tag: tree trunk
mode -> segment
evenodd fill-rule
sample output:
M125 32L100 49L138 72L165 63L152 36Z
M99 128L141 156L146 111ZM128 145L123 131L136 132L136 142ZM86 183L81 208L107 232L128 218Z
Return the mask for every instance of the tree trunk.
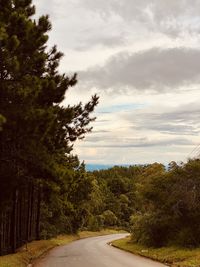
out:
M16 239L17 221L17 210L18 194L18 190L16 189L14 189L13 196L12 206L11 223L10 240L11 248L11 252L14 253L15 253L16 247L17 237Z
M38 191L38 197L37 206L37 210L36 225L36 240L39 240L40 238L40 221L41 205L41 187L39 184Z

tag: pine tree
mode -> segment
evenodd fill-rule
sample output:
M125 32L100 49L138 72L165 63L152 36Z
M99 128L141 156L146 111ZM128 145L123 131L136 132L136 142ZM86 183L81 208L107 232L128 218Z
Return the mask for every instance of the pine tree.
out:
M89 116L99 101L96 95L85 105L80 104L66 107L62 105L66 91L77 83L76 74L71 77L58 73L58 66L63 54L59 52L55 46L47 50L48 31L52 29L48 16L43 16L36 20L31 17L36 13L31 0L0 0L0 106L1 122L3 122L3 129L0 133L0 158L1 162L0 171L0 184L2 192L0 196L0 225L3 229L6 223L10 223L11 227L5 236L1 236L0 252L4 253L9 246L13 250L24 242L36 238L38 234L41 196L55 185L60 183L59 169L65 168L74 169L73 164L74 158L69 156L75 141L83 136L92 129L88 125L93 119Z

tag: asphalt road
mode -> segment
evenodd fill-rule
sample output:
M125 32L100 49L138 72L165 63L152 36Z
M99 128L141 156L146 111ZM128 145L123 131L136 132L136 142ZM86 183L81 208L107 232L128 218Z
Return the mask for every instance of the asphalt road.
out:
M116 234L112 235L104 236L84 239L72 242L72 243L65 246L58 247L52 250L42 259L33 267L162 267L166 266L166 265L155 262L148 259L125 252L115 248L107 244L108 242L125 237L127 234Z

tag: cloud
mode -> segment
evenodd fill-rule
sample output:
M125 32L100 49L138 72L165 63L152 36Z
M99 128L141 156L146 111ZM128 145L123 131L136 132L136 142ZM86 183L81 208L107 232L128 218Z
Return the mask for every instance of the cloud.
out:
M49 14L53 27L50 33L49 45L57 44L59 50L63 51L66 55L61 62L60 71L70 73L79 70L78 83L77 87L67 92L63 105L75 104L80 101L87 102L91 95L97 92L100 96L100 103L96 111L97 120L92 123L94 130L84 141L76 143L77 152L82 160L117 163L147 162L159 160L164 162L172 160L181 160L191 151L193 146L198 143L200 128L199 118L200 110L199 106L200 94L198 89L200 82L200 51L199 46L200 34L200 0L186 0L99 0L58 0L44 1L33 0L37 7L37 14Z
M100 46L111 47L118 47L116 46L124 45L126 37L125 37L123 33L111 33L108 31L97 33L96 28L93 35L91 31L89 36L85 35L85 37L83 37L84 35L80 37L79 38L79 42L75 47L75 49L80 51L88 50L88 47Z
M120 53L110 58L104 66L97 66L79 73L80 81L91 87L96 87L107 92L111 91L113 93L117 91L118 94L121 90L122 94L128 89L145 91L146 90L150 90L156 92L164 92L170 90L177 90L184 86L189 86L192 84L196 84L200 82L200 71L199 73L200 65L200 50L181 47L182 48L175 48L167 49L155 48L137 53Z
M49 35L63 43L68 47L76 51L83 52L97 46L101 47L112 47L123 46L126 40L126 31L122 30L127 27L120 18L115 16L108 20L103 19L100 14L96 14L90 10L83 8L82 4L78 4L76 0L68 0L67 2L64 0L58 0L60 1L53 0L49 1L48 4L44 1L34 0L34 4L36 5L37 17L42 14L50 14L50 19L53 23L53 31Z
M152 147L173 146L189 146L193 144L194 144L191 140L184 138L159 138L155 140L151 138L152 139L144 138L127 138L123 139L116 137L112 136L96 137L94 136L86 139L88 140L82 145L83 147L110 148L139 148Z
M193 0L191 5L191 0L181 0L177 1L171 0L151 0L153 1L145 0L95 0L97 1L89 0L79 0L79 4L86 8L91 10L96 13L101 15L105 20L115 15L121 17L128 24L136 22L139 22L145 26L153 31L159 31L169 35L172 37L176 37L181 34L185 32L195 33L199 33L200 17L200 4L198 0Z
M111 131L105 130L94 130L91 132L96 133L100 134L98 133L103 134L101 133L105 134L103 133L109 133Z
M152 107L150 112L138 112L134 114L124 115L124 119L125 118L132 124L132 128L139 131L143 130L148 131L152 131L163 134L170 135L177 135L181 136L185 135L192 136L198 136L200 132L200 123L199 119L200 111L199 105L195 103L191 103L190 105L184 105L180 107L172 109L169 111L162 111L162 108L157 107L156 112L152 112Z

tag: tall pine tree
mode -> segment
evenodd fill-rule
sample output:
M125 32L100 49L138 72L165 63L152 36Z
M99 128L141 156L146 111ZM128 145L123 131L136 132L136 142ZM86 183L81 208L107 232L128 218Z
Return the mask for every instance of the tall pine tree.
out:
M24 242L37 238L39 234L40 211L41 199L47 191L51 191L56 184L61 185L60 171L63 167L74 170L74 161L79 163L73 156L69 156L74 142L83 136L92 129L88 126L93 119L89 116L99 101L96 95L85 105L80 104L73 106L63 107L62 102L68 89L76 84L77 80L76 75L70 77L57 71L62 55L55 46L48 50L47 48L48 32L51 28L48 16L43 16L36 20L31 17L36 13L31 0L0 0L0 99L1 129L3 124L3 128L0 132L0 185L1 189L0 202L0 226L3 231L0 237L0 254L12 251ZM9 230L6 225L10 225Z

